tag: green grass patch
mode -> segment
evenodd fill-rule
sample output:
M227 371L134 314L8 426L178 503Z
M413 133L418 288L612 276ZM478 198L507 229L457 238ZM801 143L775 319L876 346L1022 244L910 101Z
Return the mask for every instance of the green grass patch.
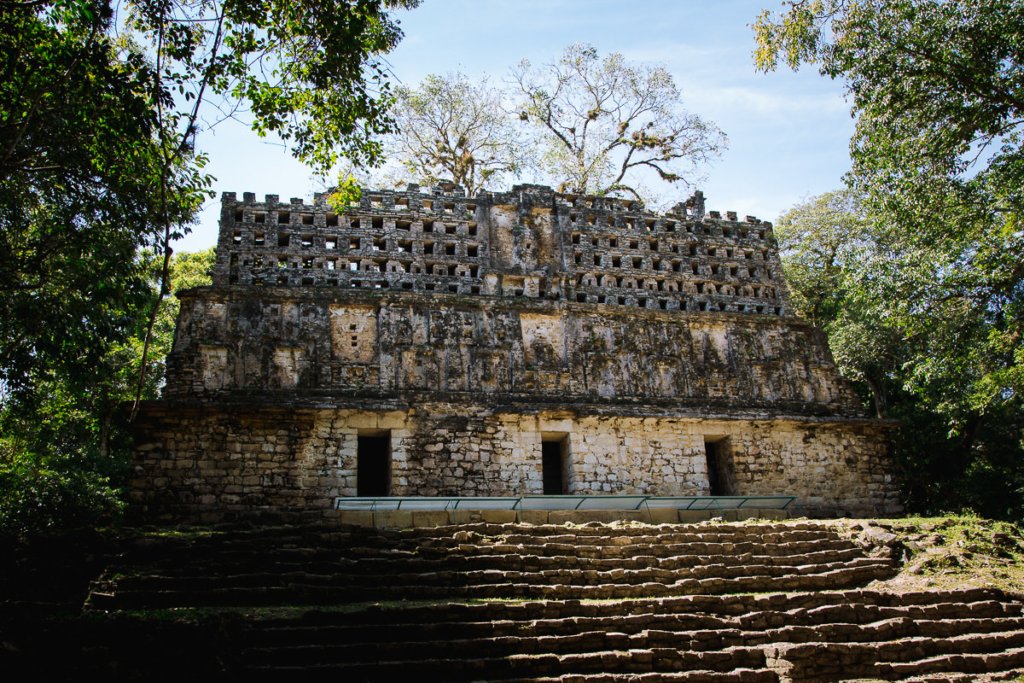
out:
M925 587L952 588L971 586L989 586L1016 593L1024 592L1024 533L1018 525L1009 522L989 520L972 514L958 514L938 517L909 516L902 518L872 520L870 523L896 534L902 547L903 579L918 577L925 580Z

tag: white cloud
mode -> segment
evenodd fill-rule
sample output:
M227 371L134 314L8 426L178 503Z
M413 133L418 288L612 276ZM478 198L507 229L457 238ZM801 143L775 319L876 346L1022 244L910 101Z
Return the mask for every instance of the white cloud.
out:
M727 86L718 86L702 87L698 86L690 90L689 102L698 102L702 111L706 108L709 110L742 109L745 113L772 116L787 116L797 113L812 113L830 115L849 113L849 105L839 93L794 94L790 92L781 92L765 87Z

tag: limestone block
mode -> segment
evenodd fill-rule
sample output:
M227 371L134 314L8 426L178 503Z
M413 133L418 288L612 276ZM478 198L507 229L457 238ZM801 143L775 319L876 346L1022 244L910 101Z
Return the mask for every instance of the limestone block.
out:
M444 526L450 523L449 513L445 510L417 510L412 512L411 525L415 527L429 527Z
M337 511L336 514L340 524L344 524L369 527L375 526L374 517L374 513L370 511Z
M642 521L646 521L653 524L658 524L675 523L679 521L679 510L672 508L649 508L643 510Z
M677 510L678 516L678 521L682 523L689 523L705 521L711 518L711 513L706 510L691 510L682 509Z
M601 522L606 523L618 521L647 521L647 516L643 511L631 510L551 510L548 515L548 522L554 524L563 524L568 523L583 524L589 522Z
M482 521L489 523L502 524L518 521L517 511L513 510L479 510Z
M413 514L411 511L399 510L392 510L390 511L376 511L373 513L374 517L374 526L381 528L408 528L413 526Z
M347 420L347 426L351 429L376 429L380 428L378 414L371 412L361 412L350 415Z
M476 523L484 521L479 511L468 509L457 509L448 511L449 524L463 524Z
M531 524L547 524L549 518L548 511L544 510L517 510L516 522Z

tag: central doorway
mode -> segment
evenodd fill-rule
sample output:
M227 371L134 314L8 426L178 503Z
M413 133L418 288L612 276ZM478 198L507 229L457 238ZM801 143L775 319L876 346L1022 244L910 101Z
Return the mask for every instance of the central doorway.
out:
M562 434L555 434L542 436L542 471L543 491L544 495L561 495L571 493L571 465L569 459L568 435Z
M390 433L359 435L357 449L357 495L365 497L385 497L391 495L391 454Z

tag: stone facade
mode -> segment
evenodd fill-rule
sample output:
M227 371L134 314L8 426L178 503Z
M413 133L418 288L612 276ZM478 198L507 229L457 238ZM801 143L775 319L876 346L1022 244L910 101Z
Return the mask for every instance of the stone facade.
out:
M214 285L184 292L163 400L146 405L137 421L135 503L147 513L186 516L224 511L329 507L335 495L485 495L641 493L653 495L796 495L801 510L816 514L879 514L898 510L887 447L888 424L867 418L836 371L822 333L791 315L770 223L705 212L700 193L662 216L649 213L632 201L558 194L542 186L518 186L508 193L482 193L471 200L450 185L423 194L414 185L406 192L365 192L360 203L336 214L319 195L312 204L225 193ZM379 459L375 475L362 465Z

